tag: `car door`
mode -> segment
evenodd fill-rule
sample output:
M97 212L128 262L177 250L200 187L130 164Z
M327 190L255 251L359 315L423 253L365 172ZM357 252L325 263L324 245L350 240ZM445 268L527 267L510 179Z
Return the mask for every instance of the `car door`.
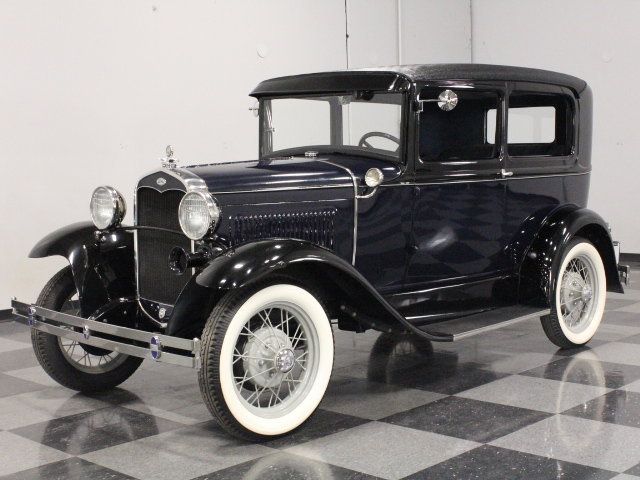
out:
M464 310L484 309L493 302L496 280L507 273L509 263L505 250L504 218L505 214L505 184L501 175L504 160L501 145L504 110L503 103L506 87L504 83L499 84L449 85L426 86L419 94L423 101L418 126L419 145L415 168L411 255L408 262L404 295L411 296L413 292L420 292L405 310L405 314L410 316L433 315L440 311L454 315ZM454 109L447 111L442 109L436 100L445 87L457 94L458 102Z

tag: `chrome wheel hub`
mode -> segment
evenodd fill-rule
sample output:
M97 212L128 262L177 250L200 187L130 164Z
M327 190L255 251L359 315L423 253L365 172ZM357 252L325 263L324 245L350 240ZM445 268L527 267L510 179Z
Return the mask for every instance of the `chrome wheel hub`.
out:
M289 348L282 348L277 354L275 359L275 363L277 368L280 372L285 373L289 372L293 367L295 363L295 354L293 350Z
M273 387L278 385L282 380L282 374L287 372L278 367L278 357L281 351L286 350L291 351L287 335L280 330L263 327L254 332L254 337L250 338L245 345L244 352L243 366L251 378L253 383L261 387Z
M311 328L311 321L307 316L287 306L277 305L258 312L246 323L239 336L233 354L233 375L237 392L250 408L257 409L261 412L276 407L281 411L291 408L299 401L303 392L308 390L316 374L317 364L314 360L314 354L317 343L315 330Z

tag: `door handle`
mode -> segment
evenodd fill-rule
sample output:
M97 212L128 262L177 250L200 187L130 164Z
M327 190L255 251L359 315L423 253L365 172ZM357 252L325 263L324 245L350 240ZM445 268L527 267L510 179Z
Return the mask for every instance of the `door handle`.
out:
M503 179L504 178L513 176L513 171L507 171L506 169L502 168L500 172L500 173Z

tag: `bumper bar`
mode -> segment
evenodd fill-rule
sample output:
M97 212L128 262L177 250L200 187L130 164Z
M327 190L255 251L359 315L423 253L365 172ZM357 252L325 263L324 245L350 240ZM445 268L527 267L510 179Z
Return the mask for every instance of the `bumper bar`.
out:
M55 311L31 304L27 304L13 299L11 305L17 320L37 330L85 344L128 355L143 358L149 358L155 361L199 369L201 365L200 358L200 341L196 338L192 340L164 335L113 325Z

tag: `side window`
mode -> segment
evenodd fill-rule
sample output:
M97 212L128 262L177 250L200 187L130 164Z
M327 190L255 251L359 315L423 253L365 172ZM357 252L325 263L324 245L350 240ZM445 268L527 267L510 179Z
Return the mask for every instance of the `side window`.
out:
M500 98L497 92L488 91L466 90L451 88L458 96L458 102L455 108L449 111L443 111L436 102L423 102L423 110L420 115L420 157L423 162L490 159L498 157L498 149L496 140L498 119L497 114L499 107ZM421 99L437 99L443 88L424 88L420 94Z
M509 155L513 157L524 156L565 156L571 153L573 138L573 112L571 99L565 95L514 91L509 97L508 123L507 132Z

